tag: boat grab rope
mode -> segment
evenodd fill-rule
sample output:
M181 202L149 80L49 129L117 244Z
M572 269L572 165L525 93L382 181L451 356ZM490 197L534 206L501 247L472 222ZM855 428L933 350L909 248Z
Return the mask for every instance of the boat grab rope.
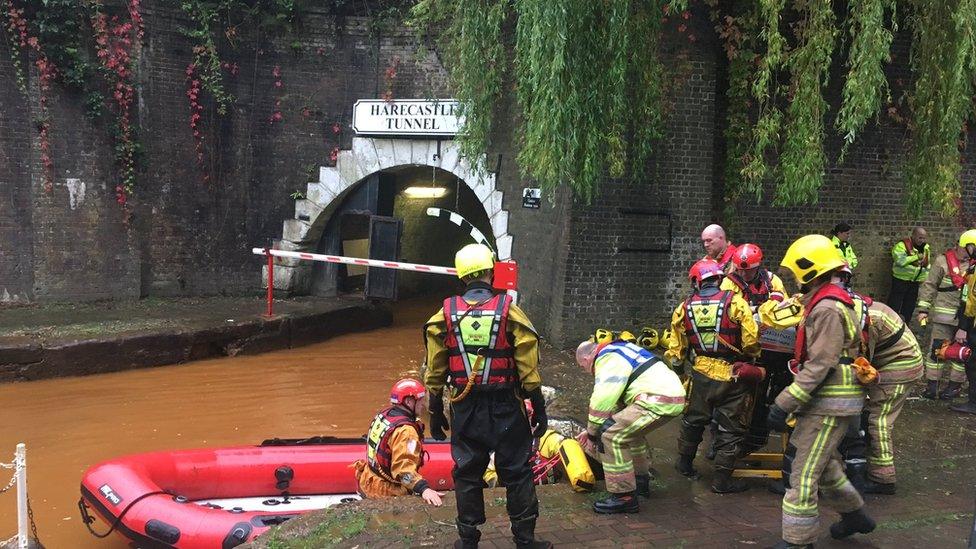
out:
M91 525L96 519L88 513L88 507L83 497L79 499L78 505L81 515L82 520L86 527L93 536L100 539L108 536L115 531L128 511L138 502L148 497L156 495L174 495L167 491L154 491L142 495L136 498L125 507L110 526L109 530L102 534L100 534L93 529Z
M16 484L17 478L17 473L20 469L21 465L15 456L15 461L10 463L0 463L0 468L7 469L14 469L14 472L9 482L0 490L0 494L4 493L8 491L13 488Z

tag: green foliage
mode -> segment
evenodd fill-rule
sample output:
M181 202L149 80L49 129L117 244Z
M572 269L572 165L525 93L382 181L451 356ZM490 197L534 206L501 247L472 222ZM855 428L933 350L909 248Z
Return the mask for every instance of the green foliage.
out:
M789 56L786 63L791 75L790 89L793 95L786 113L785 137L781 162L784 180L778 185L774 204L785 206L816 202L825 171L826 159L823 146L824 138L824 119L828 106L823 96L823 88L826 84L836 36L835 19L831 0L802 0L803 16L798 33L801 43Z
M843 100L836 121L836 127L844 137L845 143L842 155L868 120L878 112L884 102L890 101L887 82L882 64L890 60L890 48L897 25L894 0L851 0L849 5L848 28L851 42L846 79L842 94ZM886 11L891 19L891 29L885 25Z
M917 76L915 89L910 100L913 113L913 132L912 153L905 167L906 171L910 211L918 217L926 205L936 205L947 215L958 212L960 196L960 164L961 134L972 112L973 79L976 73L976 0L945 0L937 2L915 0L912 20L914 36L911 65Z

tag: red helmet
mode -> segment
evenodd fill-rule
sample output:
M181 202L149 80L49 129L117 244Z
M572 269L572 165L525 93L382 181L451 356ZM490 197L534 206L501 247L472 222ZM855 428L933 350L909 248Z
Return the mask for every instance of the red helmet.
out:
M695 287L700 287L703 281L711 278L724 276L724 272L719 264L710 258L706 258L698 261L693 265L689 271L689 278Z
M400 380L395 383L391 390L390 401L393 404L402 404L407 397L413 397L417 400L423 399L426 395L425 387L421 382L410 378L406 378Z
M733 262L736 268L746 270L759 267L763 258L763 254L761 248L754 244L748 243L738 247L733 257Z

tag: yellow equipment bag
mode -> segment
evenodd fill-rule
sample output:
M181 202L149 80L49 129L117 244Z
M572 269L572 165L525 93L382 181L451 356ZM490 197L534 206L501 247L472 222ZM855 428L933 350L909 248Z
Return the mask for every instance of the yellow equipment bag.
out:
M793 296L781 302L770 300L759 306L758 313L760 323L777 330L783 330L788 328L797 326L802 319L804 311L803 305L800 302L798 296Z
M562 465L567 475L568 480L574 491L579 492L588 492L593 490L596 480L585 453L579 443L574 439L565 437L550 429L541 437L539 445L539 453L545 458L550 458L558 454Z

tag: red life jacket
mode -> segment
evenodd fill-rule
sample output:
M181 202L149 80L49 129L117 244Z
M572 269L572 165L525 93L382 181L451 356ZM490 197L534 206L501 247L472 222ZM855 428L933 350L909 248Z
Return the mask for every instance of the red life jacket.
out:
M797 363L801 365L806 360L805 333L805 321L810 312L821 300L832 299L841 302L852 309L855 309L854 297L851 292L832 283L828 283L820 287L805 307L803 319L797 329L794 356ZM869 319L867 308L872 301L869 297L859 295L856 297L864 302L864 309L861 320L859 318L862 346L866 341Z
M966 269L960 269L961 265L959 260L956 255L954 249L950 249L945 252L945 256L947 261L948 270L948 274L951 279L953 284L957 289L961 289L965 284L966 280L965 280Z
M454 296L445 300L443 306L446 324L445 344L449 354L449 368L451 383L458 388L464 387L479 355L485 356L478 371L480 384L514 384L517 379L517 369L514 357L514 348L508 340L507 327L512 298L506 294L497 294L486 301L478 304L469 304L460 296Z
M740 327L730 316L729 309L735 295L732 291L720 291L706 298L697 292L683 302L684 312L684 330L690 346L698 355L722 358L734 357L739 353L731 348L742 349ZM696 309L703 313L697 319L695 313Z
M392 479L392 453L389 443L392 433L401 426L408 425L416 429L418 437L422 441L424 429L417 419L399 406L391 405L379 412L374 418L367 436L367 463L371 470L387 480ZM421 452L421 466L424 464L423 452Z
M769 272L764 269L760 269L758 275L760 285L756 286L742 279L738 272L734 272L728 275L728 278L738 287L742 290L743 295L751 306L758 306L770 299L770 294L772 290L771 279Z

